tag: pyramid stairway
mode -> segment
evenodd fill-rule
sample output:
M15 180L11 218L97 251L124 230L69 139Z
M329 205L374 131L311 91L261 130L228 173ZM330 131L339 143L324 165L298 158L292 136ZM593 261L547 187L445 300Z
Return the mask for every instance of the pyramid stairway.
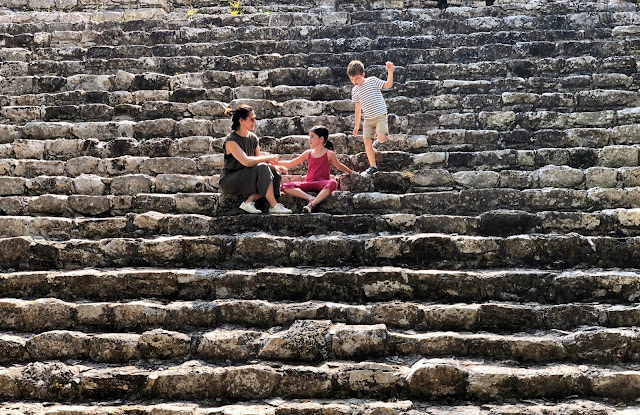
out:
M640 414L640 176L640 11L631 2L495 1L450 0L444 10L434 1L243 1L241 14L232 17L228 2L173 0L6 0L0 9L0 414L170 414L379 415ZM385 76L384 61L396 64L394 89L383 92L389 107L390 140L376 156L381 171L369 177L339 175L339 190L310 215L244 215L238 208L241 198L219 193L223 138L231 130L223 108L247 103L255 107L262 150L290 159L308 148L306 133L316 123L328 126L340 160L358 172L368 167L361 140L350 136L354 121L346 64L354 58L364 61L368 75ZM280 201L300 213L302 202L284 195ZM305 166L291 169L285 180L300 180Z

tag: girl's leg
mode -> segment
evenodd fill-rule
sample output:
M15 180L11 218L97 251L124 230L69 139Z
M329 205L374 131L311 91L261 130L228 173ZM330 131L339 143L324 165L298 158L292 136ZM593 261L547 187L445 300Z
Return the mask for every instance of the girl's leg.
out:
M316 206L333 193L329 190L331 189L324 187L318 194L312 202L314 206Z
M308 201L313 199L313 196L310 195L302 190L298 188L283 188L284 193L285 193L292 196L303 199Z

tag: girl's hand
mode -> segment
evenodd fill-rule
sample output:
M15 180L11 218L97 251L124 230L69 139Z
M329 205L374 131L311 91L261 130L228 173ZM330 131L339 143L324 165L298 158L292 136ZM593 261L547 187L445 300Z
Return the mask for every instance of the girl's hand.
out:
M272 156L269 162L270 163L275 165L278 164L279 160L279 157L277 156Z
M276 171L280 174L283 175L289 174L288 173L288 169L286 167L280 166L275 166Z

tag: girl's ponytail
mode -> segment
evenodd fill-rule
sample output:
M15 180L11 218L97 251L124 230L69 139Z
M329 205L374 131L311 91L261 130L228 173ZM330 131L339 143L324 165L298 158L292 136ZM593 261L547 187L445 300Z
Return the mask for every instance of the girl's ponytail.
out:
M328 129L323 126L319 125L311 128L312 133L313 132L320 137L324 138L324 147L328 149L333 151L334 147L332 142L328 140L329 134Z
M328 140L325 140L324 147L328 149L329 150L334 151L334 147L332 142Z

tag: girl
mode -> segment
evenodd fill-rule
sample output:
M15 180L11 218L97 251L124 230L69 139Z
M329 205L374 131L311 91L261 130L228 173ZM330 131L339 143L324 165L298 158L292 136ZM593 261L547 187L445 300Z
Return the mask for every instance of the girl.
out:
M280 173L286 170L277 166L278 156L265 156L261 154L257 136L253 133L256 123L256 116L254 111L250 106L242 104L234 112L229 108L224 113L232 117L232 132L226 138L223 146L224 152L224 164L219 183L222 193L248 195L247 199L240 205L240 209L251 214L262 213L255 205L255 201L263 197L267 199L270 214L289 214L293 212L275 200L279 195Z
M296 158L288 161L279 161L277 165L287 167L292 167L308 160L308 173L304 182L295 182L283 183L281 186L283 192L292 196L307 200L308 204L303 209L304 212L311 213L315 206L328 197L337 187L337 181L330 178L330 166L331 164L341 171L348 173L352 173L353 171L341 163L333 150L333 145L328 139L328 129L322 126L316 126L311 129L309 133L309 142L311 149L306 151ZM317 191L319 192L315 198L307 193L307 191Z

